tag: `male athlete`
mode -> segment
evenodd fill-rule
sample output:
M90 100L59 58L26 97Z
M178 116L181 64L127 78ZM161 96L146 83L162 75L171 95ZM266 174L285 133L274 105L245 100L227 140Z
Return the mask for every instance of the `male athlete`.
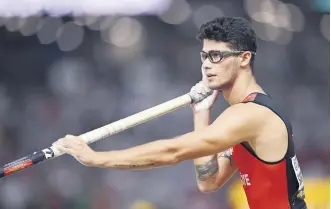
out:
M198 39L203 42L203 48L201 52L203 80L191 89L192 93L203 95L205 99L192 105L194 116L194 131L173 139L159 140L139 146L124 150L104 152L95 152L79 137L68 135L53 144L61 151L71 155L86 166L123 169L148 169L163 166L174 165L186 160L194 160L196 168L198 187L203 192L212 192L223 186L234 173L239 170L241 178L248 202L251 209L307 209L304 199L304 190L302 176L295 153L291 125L270 98L256 82L253 73L253 63L257 47L255 34L248 21L242 18L221 17L217 18L202 25L198 32ZM230 105L214 122L210 124L210 110L220 93L221 91L225 99Z

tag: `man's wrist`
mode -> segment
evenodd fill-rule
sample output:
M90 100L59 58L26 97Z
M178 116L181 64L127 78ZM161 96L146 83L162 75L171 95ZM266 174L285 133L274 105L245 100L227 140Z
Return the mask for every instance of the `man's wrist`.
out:
M202 110L204 111L194 112L194 129L197 130L198 130L209 125L210 123L210 110Z
M211 110L211 108L207 108L209 109L198 110L194 110L193 108L193 112L194 116L199 116L197 117L202 116L209 115Z
M104 155L106 153L102 152L94 152L94 153L90 160L88 165L86 166L93 167L104 167L106 163L105 160L106 159Z

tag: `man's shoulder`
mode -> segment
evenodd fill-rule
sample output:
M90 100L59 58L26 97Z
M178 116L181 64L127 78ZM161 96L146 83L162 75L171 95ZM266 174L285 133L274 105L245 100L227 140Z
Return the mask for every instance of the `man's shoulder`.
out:
M230 115L249 120L255 120L265 116L267 109L262 106L255 103L249 102L247 103L240 103L233 105L232 105L225 110L221 115L225 114L226 115Z
M229 129L233 129L234 131L241 132L248 132L254 135L258 133L262 127L267 122L269 117L266 111L269 111L261 106L254 103L239 103L229 107L225 110L223 112L214 122L216 126L225 126Z
M228 108L221 114L220 118L224 119L221 121L229 121L231 127L234 127L237 131L249 133L252 138L257 137L266 130L273 129L275 125L279 123L280 118L270 109L266 107L252 102L246 103L240 103L233 105Z
M231 141L236 143L236 144L256 138L260 132L263 125L263 111L256 104L244 103L239 103L229 107L211 124L211 128L213 128L208 130L208 131L212 130L219 135L223 134L227 136Z

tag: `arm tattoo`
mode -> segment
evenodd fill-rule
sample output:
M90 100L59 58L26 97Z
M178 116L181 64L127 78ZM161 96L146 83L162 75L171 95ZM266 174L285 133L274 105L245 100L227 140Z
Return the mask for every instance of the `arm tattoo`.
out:
M198 178L200 181L204 181L208 179L210 177L218 173L219 168L218 165L217 157L216 156L212 158L212 159L201 165L196 165L196 170Z
M219 157L224 157L229 159L230 161L231 166L232 164L232 154L233 148L229 148L229 149L224 151L220 153Z
M148 163L150 164L140 164L142 165L134 164L126 164L128 165L120 164L116 164L115 167L125 169L141 168L144 167L153 166L156 164L152 163Z

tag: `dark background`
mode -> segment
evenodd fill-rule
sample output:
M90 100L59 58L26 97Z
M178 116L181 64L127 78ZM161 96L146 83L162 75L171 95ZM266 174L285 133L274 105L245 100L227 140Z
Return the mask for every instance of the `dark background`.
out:
M67 134L81 134L186 93L201 79L200 71L201 63L199 56L201 45L194 37L201 23L217 16L239 16L249 18L258 36L258 48L255 66L257 80L272 97L281 104L291 120L293 126L297 153L304 177L308 179L317 179L329 176L329 124L329 54L330 29L329 2L304 0L288 1L247 0L243 1L186 1L180 0L154 6L164 11L158 14L145 12L132 15L124 14L90 15L85 14L78 16L62 14L59 8L56 13L46 12L26 17L9 13L15 4L4 0L0 4L0 163L4 164L51 145L51 143ZM84 167L67 155L1 179L0 186L0 208L13 209L69 208L146 209L150 208L167 209L227 209L232 207L228 204L227 187L239 177L234 177L223 189L211 194L203 194L197 191L193 162L185 162L173 167L168 167L145 171L120 171ZM184 108L91 145L96 150L123 149L158 139L174 137L193 130L191 108ZM228 106L222 97L213 110L213 120ZM129 6L123 6L122 12L130 12Z

